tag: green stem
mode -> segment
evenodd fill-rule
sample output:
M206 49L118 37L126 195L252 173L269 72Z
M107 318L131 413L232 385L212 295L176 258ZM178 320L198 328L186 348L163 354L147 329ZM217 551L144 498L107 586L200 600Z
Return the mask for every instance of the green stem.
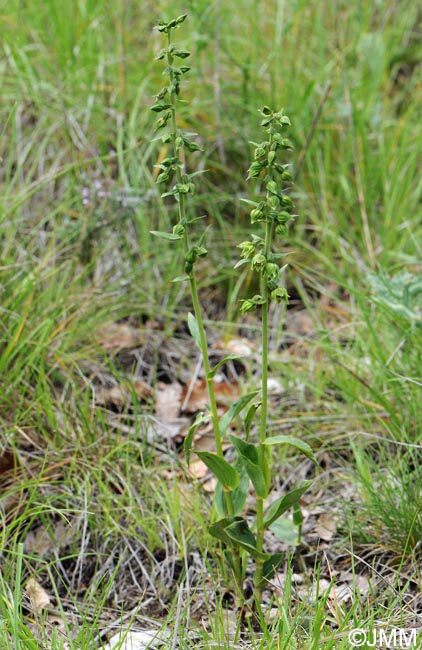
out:
M262 322L261 326L262 336L261 342L262 350L261 355L262 363L261 386L261 401L259 436L258 457L260 467L264 468L266 464L268 450L266 445L267 431L268 401L268 332L269 292L265 268L261 274L261 295L263 299L261 319L262 317ZM256 514L257 550L262 553L264 548L264 535L265 531L264 522L264 498L256 496ZM257 558L254 581L257 602L261 602L261 598L263 583L263 560ZM266 222L264 246L264 256L267 261L271 253L272 230L272 222L269 218ZM272 181L271 169L271 165L268 173Z
M211 370L208 352L208 347L197 286L193 270L189 275L190 288L195 317L197 322L200 339L200 344L210 405L210 410L217 455L224 459L223 445L213 380L210 376ZM179 152L176 145L177 133L176 107L177 97L175 92L170 90L171 134L173 156L180 159ZM234 564L234 577L237 591L242 594L243 575L239 550L233 547L232 551ZM179 193L178 199L179 211L179 221L186 224L186 206L184 194ZM170 86L173 87L174 77L171 67L173 63L173 58L169 49L171 41L170 30L168 35L168 45L167 60L169 71ZM228 515L233 516L234 510L231 492L224 492L224 496ZM185 226L183 238L183 246L185 254L189 251L190 247L188 234ZM181 167L176 165L176 177L177 183L183 183Z

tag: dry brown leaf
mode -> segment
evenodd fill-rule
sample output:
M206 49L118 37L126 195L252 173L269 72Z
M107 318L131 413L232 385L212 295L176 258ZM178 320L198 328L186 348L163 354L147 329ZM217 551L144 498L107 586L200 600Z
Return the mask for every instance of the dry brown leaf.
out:
M25 590L29 597L34 611L36 612L40 612L49 606L51 602L48 594L45 590L35 578L31 577L26 584Z
M12 450L6 449L0 453L0 477L7 472L16 468L19 464L17 456Z
M96 334L97 341L104 349L110 351L128 349L137 347L144 342L144 333L142 330L136 329L126 324L120 324L112 323L100 329L100 331Z
M166 384L162 382L157 382L156 393L155 413L158 420L164 423L169 423L178 418L180 409L182 402L182 394L183 388L177 381L170 384Z
M318 516L318 520L315 529L316 534L324 541L330 541L335 533L337 528L335 519L332 515L328 514L322 514Z
M222 350L229 353L239 355L239 357L247 357L251 356L255 349L252 342L245 338L238 338L227 341L221 341L216 343L212 348Z
M206 379L197 380L193 385L188 385L183 389L182 400L184 404L187 397L187 402L184 409L185 413L193 414L205 409L209 401ZM230 400L235 399L239 396L239 388L237 384L225 381L219 382L214 381L214 392L216 397L217 405L222 406L226 406Z
M122 630L113 636L110 640L108 644L104 646L104 650L131 650L145 650L166 644L170 635L171 634L167 631L152 629L139 632L133 632L126 630Z
M141 380L138 379L128 384L119 384L109 389L103 388L99 390L96 396L96 403L100 405L111 406L121 408L131 403L131 392L133 391L139 399L146 401L152 397L152 390L150 386Z
M54 548L60 548L65 546L69 543L73 533L72 527L67 524L64 521L60 520L54 525L51 535L44 526L38 526L35 530L28 532L24 540L24 549L26 553L36 554L40 556L44 555Z
M192 476L197 479L201 479L205 477L208 473L208 469L204 462L199 459L195 460L192 460L189 465L189 471Z
M211 478L205 482L204 482L202 486L205 491L209 493L214 493L217 485L217 478L213 477Z

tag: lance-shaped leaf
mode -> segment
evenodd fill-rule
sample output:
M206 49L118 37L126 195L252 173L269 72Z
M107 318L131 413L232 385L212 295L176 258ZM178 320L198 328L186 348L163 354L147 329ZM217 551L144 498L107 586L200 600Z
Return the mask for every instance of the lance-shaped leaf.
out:
M250 406L244 419L244 426L246 438L248 438L250 433L250 432L256 412L262 403L260 401L257 405L255 403Z
M234 419L247 405L258 393L258 390L240 397L237 401L235 401L232 405L228 411L223 415L220 421L220 427L221 433L223 436L226 432L229 426Z
M188 317L188 324L189 330L193 339L200 351L201 349L201 342L198 324L196 319L194 315L193 314L189 312Z
M213 524L209 527L209 531L212 536L218 539L223 542L227 546L232 546L233 542L226 532L226 528L234 521L235 517L224 517Z
M256 493L259 497L267 498L270 484L270 473L268 463L265 457L263 459L263 466L260 464L258 450L256 446L250 443L248 443L234 436L229 436L232 442L243 462L246 470L251 481L254 486Z
M229 361L234 360L240 359L239 355L234 354L230 354L225 357L218 362L212 369L209 373L208 375L208 379L213 379L216 375L220 368Z
M174 241L179 240L181 239L180 235L179 235L172 233L157 231L150 231L151 234L161 239L169 240Z
M296 448L306 455L311 461L317 464L317 460L313 452L311 447L306 443L301 440L291 436L285 435L280 435L276 436L268 437L265 442L266 445L288 445Z
M269 555L261 552L256 549L256 540L245 519L241 517L237 516L235 517L227 517L220 520L210 527L209 532L215 537L219 539L228 546L240 547L246 550L253 557L266 560Z
M263 568L263 572L262 576L263 578L263 582L267 582L273 578L282 561L286 554L280 553L273 553L264 561Z
M240 477L236 469L223 458L210 452L204 452L197 451L196 454L213 473L221 483L224 489L229 491L234 489L239 485Z
M185 456L186 463L189 465L190 461L190 456L193 439L196 430L199 425L209 420L209 415L198 414L194 422L189 428L188 432L184 440L183 445Z
M230 539L237 545L249 552L254 558L265 559L269 556L268 555L257 550L256 545L256 539L248 525L247 521L240 517L235 517L233 522L227 526L225 530Z
M265 514L264 523L264 527L267 528L281 516L291 507L297 504L304 493L313 482L308 480L303 482L301 486L292 490L278 499L270 505Z
M231 492L231 496L233 508L233 515L239 515L243 511L245 504L249 488L249 478L243 465L238 462L235 467L240 477L239 485ZM218 516L222 517L222 518L228 515L227 506L223 488L220 482L217 483L214 495L214 503Z

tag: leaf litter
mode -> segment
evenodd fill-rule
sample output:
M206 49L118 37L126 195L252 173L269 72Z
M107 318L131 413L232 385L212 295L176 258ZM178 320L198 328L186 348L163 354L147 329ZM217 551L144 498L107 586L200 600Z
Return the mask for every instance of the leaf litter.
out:
M95 388L96 406L107 413L112 427L130 437L134 429L131 413L134 399L142 405L145 418L152 422L154 440L162 438L175 444L158 449L163 461L174 456L196 414L205 411L207 405L206 382L198 372L187 373L179 343L167 342L167 348L159 351L166 356L161 373L165 380L153 383L150 365L153 357L151 339L136 328L120 324L100 334L103 350L120 364L121 383L114 374L110 376L100 362L89 370ZM342 546L344 533L338 523L342 521L341 500L350 501L351 484L343 475L342 463L332 454L322 449L319 455L324 461L324 471L320 473L313 492L302 499L304 514L301 564L297 564L293 582L299 601L312 599L313 569L317 557L320 562L320 593L329 591L327 607L331 602L351 606L355 599L365 599L369 591L376 593L383 589L368 576L369 557L365 560L365 550L354 549L354 561L348 549ZM89 582L95 575L98 580L107 566L112 570L118 560L121 565L109 595L109 602L122 603L129 609L137 604L141 592L145 603L137 616L138 623L142 622L144 613L152 614L159 620L166 613L168 600L159 597L158 590L164 579L170 594L177 581L179 560L176 553L154 557L154 553L123 535L114 547L103 548L101 561L93 538L81 538L81 526L73 530L60 520L47 527L38 524L26 533L25 552L45 558L68 552L78 540L84 540L81 551L66 567L67 583L74 586L76 600L89 591ZM223 413L240 392L239 373L246 373L247 360L256 354L254 344L245 338L233 343L217 342L213 347L218 358L227 353L241 353L241 362L230 362L232 368L223 369L216 384L220 409ZM313 336L310 320L301 314L294 340L279 355L295 355L298 344L306 345L307 339ZM205 493L215 491L215 481L209 480L206 465L194 457L189 469L190 475L200 482ZM209 423L205 423L196 431L195 446L198 450L213 451L213 437ZM135 633L128 628L128 637L134 649L141 650L156 631L143 624L144 631ZM304 413L291 417L296 403L293 399L283 411L282 429L294 432ZM176 467L165 480L179 482L181 495L189 501L187 474ZM33 586L34 607L50 598L48 587L51 577L45 577L38 583L42 591ZM267 601L281 593L287 575L281 572L274 579L268 589ZM291 538L284 541L273 536L274 548L290 554L299 542ZM289 490L288 473L297 474L298 468L286 462L283 471L284 479L277 488L280 495ZM286 403L285 386L274 376L271 388L276 399ZM198 589L202 582L203 565L198 556L190 586ZM12 476L17 459L6 453L4 475ZM191 343L184 342L182 348L187 358L196 358L196 352ZM146 364L146 373L133 373L133 368L141 357ZM195 607L199 617L209 595ZM163 545L169 549L176 546L169 536ZM304 464L301 470L304 479L308 477L309 466ZM110 650L118 637L108 635ZM391 569L383 565L384 582ZM107 627L106 606L103 612L104 627ZM192 601L197 601L201 591L197 591ZM90 552L99 560L89 561ZM42 490L50 490L48 480ZM300 362L308 363L306 353ZM272 405L276 410L280 405L275 401ZM319 416L312 416L317 423Z

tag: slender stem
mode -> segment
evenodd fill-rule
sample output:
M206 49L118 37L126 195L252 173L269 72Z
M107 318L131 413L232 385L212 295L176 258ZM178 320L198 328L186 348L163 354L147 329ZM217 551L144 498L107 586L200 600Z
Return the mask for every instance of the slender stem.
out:
M268 328L269 294L267 279L265 269L261 272L261 295L263 299L261 318L262 318L261 329L261 345L262 349L261 354L262 363L261 380L261 403L258 452L259 466L263 469L266 465L266 458L268 451L265 443L267 436L268 392ZM256 512L257 550L262 553L264 546L264 497L256 496ZM254 579L257 601L261 601L263 574L263 560L257 558ZM264 251L265 260L268 260L271 252L272 230L272 221L267 218L265 230ZM272 181L271 168L269 165L268 175ZM272 140L270 134L270 146Z
M200 344L210 405L210 411L217 453L219 457L224 458L223 445L216 399L209 358L208 347L196 280L193 270L189 275L190 288L195 317L197 322L200 340ZM170 94L171 132L172 151L174 158L180 158L176 141L178 133L176 115L176 109L177 97L174 91L174 74L172 70L173 58L170 50L171 36L169 31L167 35L168 39L167 61L169 70L169 76L171 89ZM233 556L235 585L241 599L242 589L243 575L240 554L237 548L233 547L231 551ZM180 222L186 223L186 210L185 195L179 192L178 201ZM224 492L224 496L228 515L233 516L234 510L231 492ZM190 247L188 232L185 226L183 237L183 246L185 254L189 251ZM176 164L176 179L178 184L183 182L181 166Z

